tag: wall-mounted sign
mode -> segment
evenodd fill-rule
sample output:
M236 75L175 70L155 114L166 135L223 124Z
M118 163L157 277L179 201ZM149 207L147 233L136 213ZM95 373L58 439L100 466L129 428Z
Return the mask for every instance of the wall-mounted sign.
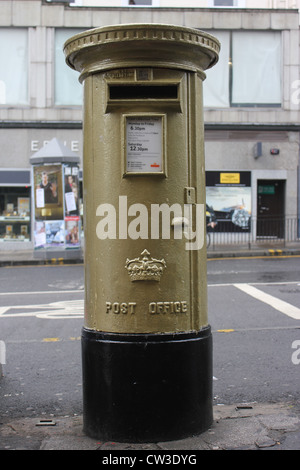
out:
M223 184L240 184L240 174L239 172L237 173L220 173L220 183Z
M275 186L271 184L267 185L258 185L258 193L259 195L263 195L267 194L270 195L274 195L275 193Z
M125 118L125 174L162 174L165 172L164 143L164 126L165 115L127 115Z

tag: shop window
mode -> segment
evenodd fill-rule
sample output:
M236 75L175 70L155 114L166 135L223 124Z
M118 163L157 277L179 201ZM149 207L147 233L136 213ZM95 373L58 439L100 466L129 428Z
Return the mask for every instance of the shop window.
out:
M207 77L204 83L204 107L211 107L226 108L232 106L281 106L281 33L268 31L235 31L231 32L223 31L217 31L213 34L220 40L222 47L218 64L213 69L206 71Z
M0 242L30 241L30 188L8 187L0 187Z
M2 65L0 69L0 105L24 105L28 104L28 30L24 28L0 28L0 42L2 46L0 49L0 62Z
M123 7L132 6L136 6L155 7L159 7L160 5L160 0L122 0L122 5Z
M129 6L134 5L146 5L151 6L152 4L152 0L127 0L127 2Z
M82 32L82 30L76 29L57 29L55 33L55 105L68 105L81 106L83 99L83 88L78 79L78 73L66 66L63 50L63 46L66 40L76 34Z
M214 0L214 6L234 6L234 0Z
M219 62L211 69L206 71L207 78L204 82L203 88L204 92L204 107L209 107L226 108L230 106L229 89L229 68L230 46L230 32L224 31L217 31L213 33L221 43L222 46L220 51Z
M269 105L280 104L281 100L281 40L280 33L276 32L264 32L247 33L242 32L234 32L232 36L232 105Z
M245 0L208 0L208 6L211 7L245 7Z

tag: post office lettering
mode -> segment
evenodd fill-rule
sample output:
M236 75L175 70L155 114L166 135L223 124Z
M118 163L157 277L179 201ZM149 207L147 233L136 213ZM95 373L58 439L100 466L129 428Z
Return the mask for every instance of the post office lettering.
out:
M149 305L149 313L152 314L182 314L187 313L187 302L185 301L176 301L172 302L170 301L167 301L163 302L150 302Z
M106 313L121 314L134 314L135 312L136 303L134 302L123 302L121 303L117 302L111 303L113 302L106 302Z

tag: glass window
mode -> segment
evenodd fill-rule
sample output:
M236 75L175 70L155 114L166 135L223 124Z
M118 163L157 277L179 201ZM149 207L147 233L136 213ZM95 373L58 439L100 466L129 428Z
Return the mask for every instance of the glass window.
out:
M0 242L12 241L10 242L19 241L30 241L30 187L0 187Z
M214 0L214 6L234 6L234 1L232 0Z
M221 41L221 49L219 61L213 68L206 71L207 78L204 82L204 106L221 108L233 106L281 106L281 33L268 31L235 31L231 32L219 31L212 32Z
M206 73L207 78L204 82L204 107L215 107L222 108L230 106L229 91L229 68L230 46L230 32L217 31L213 33L221 43L221 49L218 63L212 68L207 70Z
M151 7L152 3L152 0L127 0L129 6L130 5L150 5Z
M234 32L232 36L232 104L272 104L281 104L281 37L279 32L263 32Z
M24 28L0 28L0 43L2 46L0 49L0 61L1 65L0 70L0 105L12 104L19 105L24 105L28 104L28 31Z
M240 7L245 8L246 6L246 1L244 0L208 0L208 6L219 7Z
M66 40L76 34L82 32L82 30L76 29L57 29L55 33L55 105L82 105L83 97L83 88L78 79L80 74L66 65L65 58L63 51L63 46Z

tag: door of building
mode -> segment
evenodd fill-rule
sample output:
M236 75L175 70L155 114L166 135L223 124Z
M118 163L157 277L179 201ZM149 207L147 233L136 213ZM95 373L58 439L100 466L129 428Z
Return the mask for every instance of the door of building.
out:
M271 237L280 238L284 238L285 198L285 180L258 180L257 185L257 236L265 238Z

